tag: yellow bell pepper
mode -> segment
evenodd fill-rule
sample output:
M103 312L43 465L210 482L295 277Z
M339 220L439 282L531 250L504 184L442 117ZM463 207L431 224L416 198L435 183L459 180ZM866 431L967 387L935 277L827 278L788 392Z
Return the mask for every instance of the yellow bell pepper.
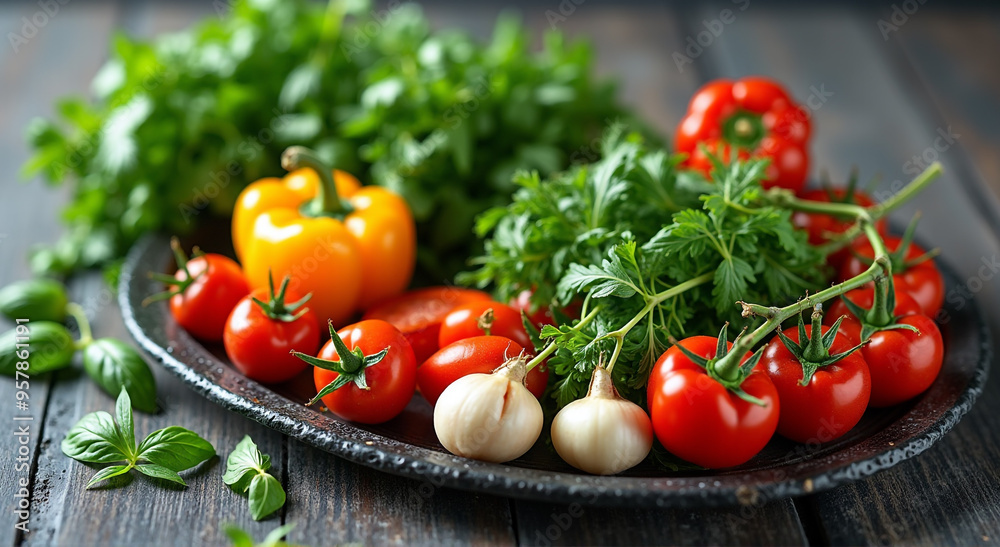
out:
M412 276L416 254L415 226L411 211L401 197L381 187L361 185L356 178L345 172L326 168L311 150L301 147L291 147L282 155L282 166L291 172L283 178L265 178L250 184L240 195L235 206L232 226L234 246L251 289L267 286L269 269L276 278L290 277L289 291L299 294L314 294L309 305L322 321L331 320L340 327L357 312L406 289Z

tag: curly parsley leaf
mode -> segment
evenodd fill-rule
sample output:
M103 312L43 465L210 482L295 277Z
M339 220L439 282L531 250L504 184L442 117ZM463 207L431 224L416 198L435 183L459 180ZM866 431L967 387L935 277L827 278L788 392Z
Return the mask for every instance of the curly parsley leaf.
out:
M736 300L781 302L822 286L826 282L822 256L792 224L790 211L770 205L761 197L767 163L755 160L718 166L711 181L678 167L681 159L645 145L641 137L618 124L604 135L601 160L545 179L535 173L522 173L514 179L519 188L511 205L482 214L477 229L487 238L484 255L473 261L479 268L460 277L460 281L494 289L500 298L508 298L531 287L535 305L557 307L584 300L584 312L599 306L599 312L582 328L546 326L540 336L554 342L559 349L548 361L556 379L552 395L560 407L584 395L594 365L618 351L613 377L622 394L641 404L650 367L675 337L715 333L724 321L742 322Z

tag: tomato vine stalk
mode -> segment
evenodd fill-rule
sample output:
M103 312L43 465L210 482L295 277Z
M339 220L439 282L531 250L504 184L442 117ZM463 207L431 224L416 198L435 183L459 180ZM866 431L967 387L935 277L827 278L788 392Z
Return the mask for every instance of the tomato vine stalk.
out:
M827 251L850 244L862 232L871 243L874 253L874 261L868 269L857 276L806 297L793 304L781 308L743 302L737 302L743 307L742 316L747 317L756 316L766 318L765 322L748 335L739 337L730 352L710 365L719 378L730 381L738 379L740 372L740 356L754 347L785 321L816 305L840 296L851 290L863 287L870 282L875 281L875 305L873 309L880 315L875 321L890 322L892 310L886 305L886 297L892 290L892 261L881 236L875 228L874 222L918 193L933 181L942 171L941 163L935 162L926 169L909 184L889 199L877 205L867 208L852 204L819 202L800 199L787 192L780 191L767 194L773 202L799 211L827 214L854 218L856 222Z
M873 263L866 271L853 278L823 290L785 307L770 307L752 303L738 302L743 308L743 317L759 316L765 318L765 322L751 333L738 337L731 351L717 360L709 362L712 375L725 384L738 388L741 356L759 343L786 320L817 304L830 300L874 281L876 285L875 309L890 317L876 317L875 322L891 320L891 311L885 304L885 296L891 289L892 266L889 254L881 237L875 227L875 222L913 197L929 185L942 171L941 165L935 161L905 187L885 201L868 208L848 203L834 203L800 199L789 191L781 189L767 190L763 195L767 203L799 211L826 214L855 220L855 224L842 234L819 247L820 251L828 254L852 243L859 235L864 234L871 242L875 256ZM596 340L615 339L615 346L606 370L611 371L620 356L626 335L648 315L654 312L660 304L685 292L713 280L715 273L709 272L656 293L645 293L645 305L633 318L620 328L600 336ZM527 364L529 369L544 361L558 348L554 340ZM599 307L589 312L572 329L579 330L596 316Z

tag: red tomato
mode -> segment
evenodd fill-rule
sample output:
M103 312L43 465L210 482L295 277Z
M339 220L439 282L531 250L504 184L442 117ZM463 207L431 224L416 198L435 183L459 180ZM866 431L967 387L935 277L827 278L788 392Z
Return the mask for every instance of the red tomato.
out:
M508 303L513 308L519 311L523 310L527 314L532 323L539 329L546 325L551 325L556 326L556 321L549 306L534 306L531 300L533 292L530 290L524 290ZM580 302L572 302L561 310L569 318L575 319L580 317L581 306Z
M174 276L177 293L170 298L169 304L172 315L179 324L196 338L206 341L222 341L229 314L240 300L250 292L249 287L238 264L229 258L221 255L210 253L198 256L186 261L186 267L182 263ZM179 257L184 257L177 243L171 243ZM189 274L193 280L189 281Z
M843 436L859 422L868 404L871 393L871 379L868 367L860 351L856 351L834 363L820 367L815 372L806 386L800 384L804 377L802 364L776 335L767 346L760 362L756 367L769 376L778 392L781 404L777 433L796 442L805 443L825 443ZM837 334L829 351L831 355L841 353L850 349L856 344L845 335ZM783 331L793 342L800 342L798 328L794 327ZM807 336L813 333L812 325L805 325ZM821 334L828 332L830 326L822 326Z
M313 355L320 344L320 330L317 316L310 310L306 309L304 314L292 321L270 317L252 298L267 302L270 296L268 289L261 288L240 300L228 318L223 339L226 352L236 368L249 378L265 383L276 383L289 380L306 368L306 363L289 353L294 350ZM300 299L288 294L287 299L294 302Z
M809 164L808 145L811 129L808 112L793 101L782 86L771 80L759 77L749 77L738 81L718 80L706 84L692 98L686 115L679 125L675 137L675 151L689 155L685 163L688 167L710 173L712 166L701 146L725 161L752 157L771 159L764 187L778 186L799 192L804 186Z
M650 379L648 404L656 436L667 450L681 458L701 466L711 468L724 468L743 464L761 451L774 434L778 423L780 410L777 391L768 376L757 370L752 371L740 386L745 392L764 401L766 406L761 406L744 401L709 376L703 368L692 361L675 347L671 347L657 360ZM715 357L717 339L706 336L694 336L678 342L695 354L708 358ZM750 359L751 354L747 353L742 360Z
M922 310L918 303L905 291L896 287L895 292L895 306L892 314L897 317L906 315L923 314ZM864 287L847 292L844 296L864 310L870 309L874 302L874 287ZM839 318L843 316L853 316L845 303L839 297L832 304L822 319L825 325L831 325ZM861 341L852 338L855 344Z
M365 369L365 379L368 389L361 389L352 381L321 399L331 412L344 419L367 424L376 424L388 421L400 414L412 398L416 383L416 363L412 349L403 334L389 323L379 320L364 320L337 331L349 350L360 348L367 357L389 348L387 355L379 362ZM317 392L332 382L340 375L336 372L316 367L313 372ZM340 358L332 341L327 341L317 357L338 362Z
M840 234L846 231L853 225L853 221L825 214L796 211L792 217L793 224L807 232L809 244L819 245L830 240L832 235ZM842 188L829 190L823 189L816 189L807 191L801 194L801 199L824 202L846 203L847 190ZM827 261L831 266L838 269L850 255L850 249L844 248L829 255ZM849 202L863 207L870 207L876 204L868 195L855 190L853 197ZM884 218L878 220L875 224L877 231L884 237L887 233L887 224ZM858 240L865 239L861 235Z
M408 292L378 304L366 311L362 319L377 319L389 322L404 334L412 347L418 364L437 351L440 325L448 313L458 306L477 301L490 301L491 297L486 292L455 287L429 287Z
M927 260L905 269L899 264L893 263L893 277L895 286L908 292L921 307L925 315L933 318L939 313L944 300L944 281L933 260ZM867 259L867 263L856 256L849 256L840 269L840 278L844 280L854 277L867 270L874 255L871 243L865 239L854 243L853 248L858 255ZM916 259L927 253L917 244L911 243L903 258L904 262ZM887 235L885 242L887 250L892 253L898 249L902 238Z
M501 336L512 340L530 352L534 353L534 346L523 325L519 312L504 304L490 301L480 301L457 307L448 314L441 324L438 341L438 346L442 348L456 341L472 337L483 336L485 332L479 326L479 319L488 310L492 310L494 317L492 325L489 330L489 335Z
M943 340L937 325L925 315L908 315L899 318L896 322L917 328L920 334L901 328L877 331L871 337L871 341L860 350L870 370L872 386L869 407L887 407L906 401L926 391L934 381L941 370L943 358ZM862 323L854 317L849 317L842 322L839 331L853 340L860 339Z
M472 373L490 373L511 358L519 355L523 350L522 346L512 340L498 336L480 336L460 340L441 349L426 360L417 370L417 381L422 395L433 405L444 390L457 379ZM544 393L548 378L548 372L543 363L530 370L526 379L526 388L539 399Z

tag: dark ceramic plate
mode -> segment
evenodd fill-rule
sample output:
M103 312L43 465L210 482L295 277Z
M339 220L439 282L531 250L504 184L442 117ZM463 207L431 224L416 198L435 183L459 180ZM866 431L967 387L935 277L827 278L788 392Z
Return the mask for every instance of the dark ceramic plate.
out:
M834 442L816 446L798 445L777 437L757 457L742 466L726 470L669 473L651 464L643 464L619 476L603 477L581 474L561 461L542 441L523 457L507 464L492 464L456 457L443 450L433 433L431 406L418 396L399 417L387 423L373 427L349 423L303 405L315 392L310 372L282 385L265 386L248 379L228 363L220 346L207 347L190 337L173 319L164 303L142 308L141 299L162 289L145 274L150 271L168 271L173 265L166 238L150 235L132 248L121 274L119 299L127 327L140 345L160 363L210 400L294 438L354 462L432 484L529 499L609 505L651 505L684 507L763 503L769 500L820 491L872 474L921 453L948 432L971 407L986 381L992 352L990 334L980 308L971 300L961 307L946 308L947 320L941 325L946 347L943 371L928 392L906 404L889 409L869 411L849 434ZM952 287L958 278L945 267L945 278Z

